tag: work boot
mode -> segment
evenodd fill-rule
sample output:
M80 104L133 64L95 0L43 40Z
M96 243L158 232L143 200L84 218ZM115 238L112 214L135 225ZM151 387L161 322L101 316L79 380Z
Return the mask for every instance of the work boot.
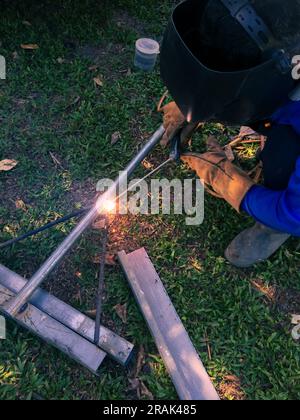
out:
M233 265L240 268L248 268L255 264L266 260L270 257L289 239L290 235L275 230L258 223L257 223L251 228L247 229L238 235L226 249L225 254L226 259Z

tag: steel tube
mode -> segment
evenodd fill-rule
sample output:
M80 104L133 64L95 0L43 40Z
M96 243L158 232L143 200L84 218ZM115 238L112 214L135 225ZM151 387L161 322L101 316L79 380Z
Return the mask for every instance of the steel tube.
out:
M102 206L104 209L104 203L114 195L117 187L133 173L133 172L144 159L159 142L165 131L163 126L160 126L159 128L152 136L146 144L132 160L112 185L103 195L99 197L95 205L66 238L62 243L52 254L39 269L28 282L24 288L13 298L6 304L4 309L8 316L15 316L29 299L32 295L42 283L48 275L52 272L62 259L69 251L79 238L89 227L95 220L102 211Z
M39 288L34 293L31 297L28 303L35 307L44 313L92 343L94 342L95 323L93 320L73 307L63 302L54 296ZM133 344L124 339L105 327L101 325L100 338L97 344L102 350L119 363L124 366L128 364L133 354ZM0 285L7 289L15 295L26 285L27 280L0 264ZM27 309L21 316L26 316Z

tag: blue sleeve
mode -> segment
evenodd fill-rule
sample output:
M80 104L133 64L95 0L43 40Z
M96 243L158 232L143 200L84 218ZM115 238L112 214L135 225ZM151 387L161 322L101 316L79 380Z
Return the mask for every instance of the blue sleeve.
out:
M300 236L300 157L297 162L296 170L291 178L287 189L283 191L276 191L265 188L265 187L256 185L248 192L242 203L242 209L259 222L267 226L283 232L288 233L294 236Z

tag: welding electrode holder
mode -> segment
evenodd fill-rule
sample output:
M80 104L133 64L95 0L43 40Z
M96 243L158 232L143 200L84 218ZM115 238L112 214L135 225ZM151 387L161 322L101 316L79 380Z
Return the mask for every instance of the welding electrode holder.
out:
M182 130L180 130L172 139L170 143L171 147L170 148L170 153L169 158L178 163L180 162L180 157L182 153L181 142L181 134Z

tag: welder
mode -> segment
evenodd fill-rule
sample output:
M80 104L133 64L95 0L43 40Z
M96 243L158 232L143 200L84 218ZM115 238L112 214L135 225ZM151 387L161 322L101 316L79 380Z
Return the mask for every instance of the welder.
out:
M183 142L200 122L219 122L232 126L248 126L260 134L267 137L266 145L259 157L263 165L264 185L258 185L241 169L228 160L223 149L215 138L208 138L208 150L204 154L184 153L181 158L209 186L239 212L246 212L256 220L255 225L239 234L226 249L225 254L228 261L238 267L249 267L270 257L292 236L300 236L300 88L298 66L300 59L300 0L186 0L178 5L174 10L164 37L161 54L161 75L174 100L163 108L166 133L163 139L164 146L180 131Z

